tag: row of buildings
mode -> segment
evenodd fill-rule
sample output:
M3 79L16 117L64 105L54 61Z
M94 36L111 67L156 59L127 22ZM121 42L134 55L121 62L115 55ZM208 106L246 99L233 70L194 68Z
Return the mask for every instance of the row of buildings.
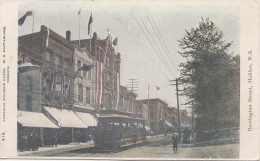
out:
M54 137L60 143L68 143L78 141L87 141L92 134L92 132L98 121L96 116L105 111L115 111L120 112L145 119L147 127L156 133L166 132L167 126L174 126L176 114L166 103L160 99L136 100L137 94L120 85L120 68L121 58L120 54L115 51L114 46L117 44L109 34L105 39L100 39L95 32L92 38L80 40L71 40L71 32L66 30L65 38L45 26L42 26L39 32L21 36L18 39L18 129L19 139L31 134L38 136L42 145L46 145L49 139Z

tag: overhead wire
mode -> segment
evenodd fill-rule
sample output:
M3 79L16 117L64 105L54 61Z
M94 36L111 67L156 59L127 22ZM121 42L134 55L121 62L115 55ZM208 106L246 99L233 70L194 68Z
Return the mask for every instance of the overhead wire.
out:
M147 52L140 44L130 31L128 29L126 26L121 20L115 12L114 15L119 22L120 22L123 27L128 33L130 36L142 50L150 59L157 67L161 72L162 73L163 73L166 78L169 78L169 76L167 76L167 74L163 71L162 70L158 65L158 64L154 62L154 61L149 54L148 52L147 54Z
M158 39L163 49L167 56L170 61L170 62L174 68L174 69L176 72L177 75L178 73L177 68L175 63L172 58L172 57L169 56L169 49L168 51L166 44L165 46L165 42L162 40L162 36L158 36L161 35L160 31L159 31L157 26L155 22L154 21L153 19L153 23L153 25L149 17L146 15L146 16L154 31L155 32ZM152 20L153 18L151 16Z
M164 66L173 77L174 75L174 73L172 72L167 64L165 64L165 58L163 61L163 58L159 55L157 50L156 50L154 46L150 40L147 35L144 31L144 29L143 29L138 21L132 13L132 16L139 27L144 35L145 35L145 37L149 43L150 45L158 56L160 60Z

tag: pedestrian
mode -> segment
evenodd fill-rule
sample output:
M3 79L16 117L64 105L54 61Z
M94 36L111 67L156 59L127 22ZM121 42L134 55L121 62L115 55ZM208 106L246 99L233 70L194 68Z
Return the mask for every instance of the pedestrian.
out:
M173 135L172 140L173 152L176 153L177 153L178 141L178 137L175 135Z

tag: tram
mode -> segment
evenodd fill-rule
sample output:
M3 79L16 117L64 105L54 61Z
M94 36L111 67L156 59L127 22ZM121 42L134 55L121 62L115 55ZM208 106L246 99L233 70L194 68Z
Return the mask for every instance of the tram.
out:
M145 142L146 141L145 130L145 123L143 119L130 116L128 116L120 114L105 114L98 116L98 125L95 131L95 149L103 151L114 151L118 150L123 147L140 144Z

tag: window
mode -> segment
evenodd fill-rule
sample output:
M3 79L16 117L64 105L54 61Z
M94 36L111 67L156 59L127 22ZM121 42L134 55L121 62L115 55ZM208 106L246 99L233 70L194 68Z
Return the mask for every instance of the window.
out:
M79 76L82 76L82 72L80 71L81 65L81 61L79 60L78 59L77 68Z
M48 78L46 81L45 88L45 99L48 101L50 101L51 97L51 82Z
M64 102L69 102L70 90L70 86L69 85L65 85L65 93Z
M111 99L111 95L107 93L105 96L105 108L107 109L111 109L111 103L112 105Z
M106 67L110 68L108 67L110 67L110 63L111 59L110 56L107 55L106 60Z
M83 85L82 84L78 84L78 100L79 102L83 102Z
M26 80L26 90L28 91L32 91L32 77L30 76L28 76Z
M86 78L87 78L87 71L85 70L83 70L83 77ZM85 66L85 65L86 64L82 65Z
M62 69L62 65L61 67L62 61L62 56L60 55L56 55L55 58L55 67L56 71L61 71Z
M55 99L56 101L60 101L61 99L61 88L62 90L61 83L59 82L56 83L55 94Z
M27 111L32 111L32 96L29 96L29 94L26 98L26 107Z
M111 87L112 85L111 74L107 72L105 74L105 83L107 87Z
M46 51L46 65L49 65L47 66L52 67L53 61L53 53L50 51Z
M100 62L101 62L105 61L102 59L104 59L104 55L102 50L100 48L99 51Z
M116 61L115 60L114 67L115 72L119 73L119 63Z
M64 68L66 72L69 72L70 70L70 59L66 58L64 60Z
M117 78L118 77L114 76L114 89L117 90Z
M89 103L90 105L90 87L86 87L86 103Z
M91 74L92 70L90 69L88 72L88 79L91 80Z

